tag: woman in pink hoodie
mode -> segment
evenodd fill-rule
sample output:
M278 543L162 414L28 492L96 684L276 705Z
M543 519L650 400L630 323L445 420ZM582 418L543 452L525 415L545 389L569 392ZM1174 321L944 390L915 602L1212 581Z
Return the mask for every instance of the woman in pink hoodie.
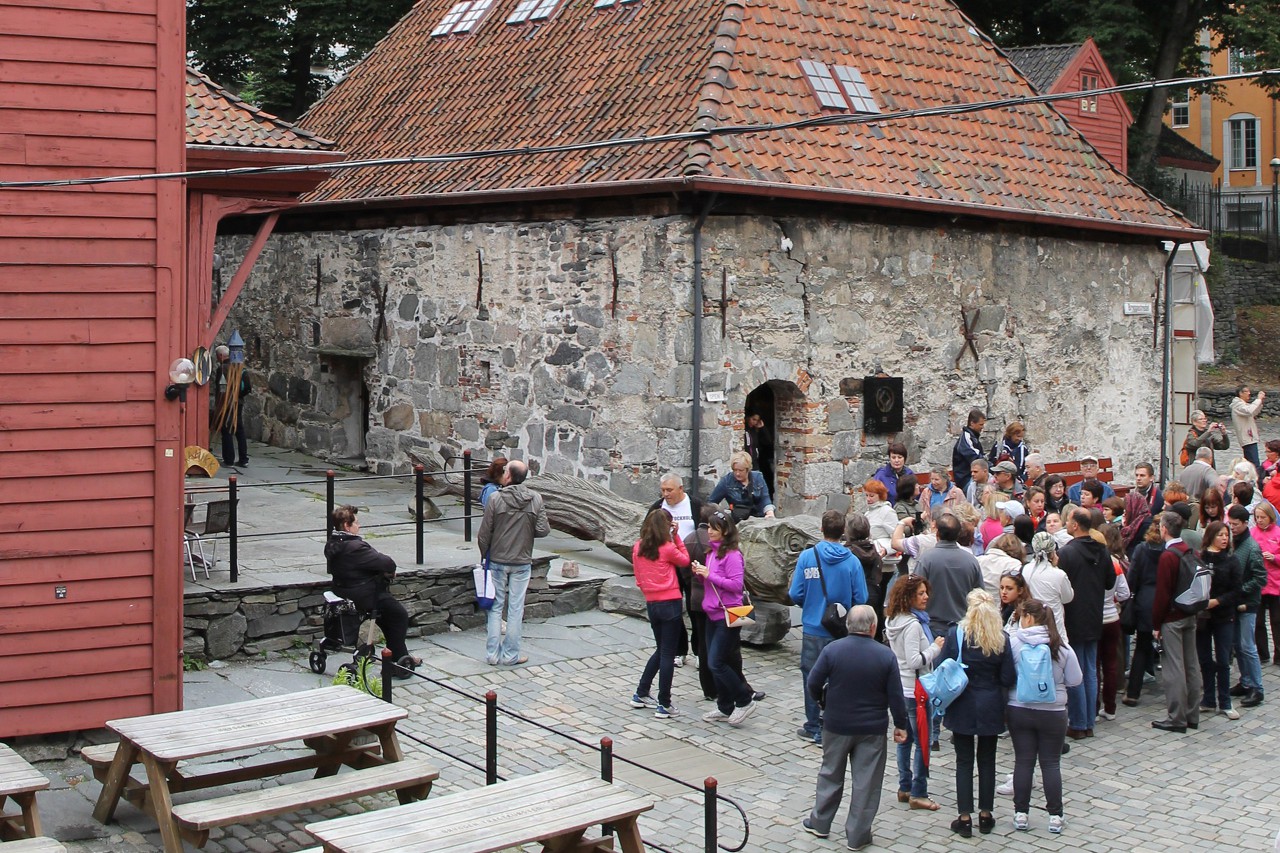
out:
M683 620L683 598L675 569L690 566L690 556L678 533L678 525L663 508L651 510L643 524L640 538L633 546L632 559L637 585L647 601L647 614L655 639L656 649L647 662L631 702L633 708L654 708L654 715L662 720L680 714L672 701L671 694L674 666ZM660 680L656 705L649 693L655 673Z
M1250 533L1262 551L1267 578L1262 590L1261 605L1257 621L1256 636L1260 656L1265 654L1267 649L1267 633L1264 623L1269 615L1272 646L1272 660L1280 666L1280 586L1280 526L1277 522L1276 510L1266 503L1260 503L1254 510L1255 526Z
M704 585L703 608L707 616L709 665L717 687L717 709L704 715L703 720L710 722L726 721L733 726L739 726L755 709L751 688L732 667L731 660L740 647L739 630L728 626L726 608L742 605L745 588L745 566L736 526L729 512L717 511L708 523L709 546L705 564L693 564L692 571Z

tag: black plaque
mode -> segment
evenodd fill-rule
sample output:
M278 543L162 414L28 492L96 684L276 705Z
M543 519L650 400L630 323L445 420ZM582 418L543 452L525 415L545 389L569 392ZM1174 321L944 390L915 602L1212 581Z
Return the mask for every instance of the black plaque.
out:
M881 435L900 432L903 428L903 379L899 377L874 376L865 378L863 382L864 430L867 434Z

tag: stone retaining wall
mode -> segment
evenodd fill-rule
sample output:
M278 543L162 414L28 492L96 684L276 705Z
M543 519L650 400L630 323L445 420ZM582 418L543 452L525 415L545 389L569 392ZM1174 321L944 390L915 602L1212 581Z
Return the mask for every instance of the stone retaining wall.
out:
M1236 394L1235 386L1224 388L1210 388L1200 387L1199 392L1198 405L1209 417L1211 421L1219 421L1229 426L1231 425L1230 405ZM1280 389L1270 388L1262 386L1251 386L1254 396L1260 391L1266 391L1267 397L1258 415L1261 418L1280 418ZM1231 434L1233 443L1237 440L1233 430Z
M1221 253L1214 255L1212 262L1222 267L1217 273L1209 275L1209 290L1215 313L1214 332L1215 355L1223 364L1234 364L1240 361L1241 354L1237 323L1238 311L1254 305L1280 305L1280 264L1270 264L1230 258Z
M331 586L328 581L188 594L184 602L184 656L202 660L226 659L306 646L323 633L323 592ZM410 616L409 636L421 636L482 626L487 616L475 606L471 566L400 571L391 591L405 606ZM547 580L549 560L535 562L526 598L525 619L537 619L595 609L603 580L585 580L579 583L550 586Z

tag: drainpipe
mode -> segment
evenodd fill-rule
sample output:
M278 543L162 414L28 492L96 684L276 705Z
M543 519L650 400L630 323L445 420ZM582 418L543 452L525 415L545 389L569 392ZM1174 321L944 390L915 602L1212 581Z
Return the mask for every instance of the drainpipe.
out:
M1172 281L1174 261L1181 242L1174 241L1165 264L1164 325L1162 370L1161 435L1160 468L1162 486L1168 483L1170 474L1169 442L1171 389L1172 321L1173 316L1172 303L1173 292Z
M701 491L699 478L701 443L701 386L702 364L703 278L702 262L703 250L702 227L716 200L716 193L708 195L694 223L693 232L693 348L691 424L691 494L696 498L700 498Z

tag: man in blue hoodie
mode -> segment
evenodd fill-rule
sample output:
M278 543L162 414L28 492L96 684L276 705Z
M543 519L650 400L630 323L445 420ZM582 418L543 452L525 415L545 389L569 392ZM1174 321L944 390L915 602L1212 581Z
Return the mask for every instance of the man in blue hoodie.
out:
M792 602L803 608L803 635L800 665L803 680L801 685L807 684L811 671L823 649L835 639L820 623L828 602L842 605L846 614L854 604L866 604L868 596L863 568L858 558L841 543L845 521L844 514L836 510L828 510L821 518L823 541L803 552L798 558L789 593ZM800 737L820 745L822 736L821 708L805 689L805 724L797 733Z

